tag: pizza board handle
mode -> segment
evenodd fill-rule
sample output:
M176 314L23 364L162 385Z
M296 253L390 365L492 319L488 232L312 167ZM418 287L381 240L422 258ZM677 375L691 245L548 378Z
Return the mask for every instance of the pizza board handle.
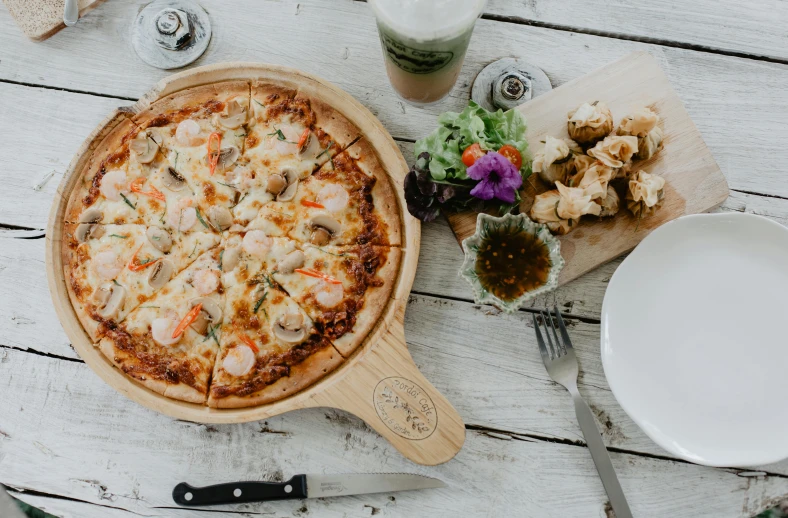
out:
M459 414L440 392L420 373L407 349L404 333L404 310L403 306L389 329L375 346L364 354L343 379L316 397L318 403L348 411L362 419L390 442L407 458L416 463L424 465L438 465L451 459L460 451L465 439L465 426Z

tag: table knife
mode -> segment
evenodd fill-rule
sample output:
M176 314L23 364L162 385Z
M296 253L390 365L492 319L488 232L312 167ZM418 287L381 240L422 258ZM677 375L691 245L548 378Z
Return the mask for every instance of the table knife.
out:
M370 474L296 475L284 482L269 482L251 481L220 484L202 487L194 487L186 483L180 483L173 489L172 498L177 504L191 506L225 504L245 502L328 497L446 487L444 483L437 479L416 474L394 473L368 473Z

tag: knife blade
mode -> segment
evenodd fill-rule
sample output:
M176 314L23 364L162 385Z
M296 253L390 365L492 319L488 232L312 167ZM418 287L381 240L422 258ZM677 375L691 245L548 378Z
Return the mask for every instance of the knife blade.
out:
M284 482L265 482L251 481L220 484L202 487L195 487L183 482L173 488L172 498L177 504L187 506L213 505L246 502L341 496L445 487L444 483L437 479L416 474L398 473L367 473L369 474L297 475Z

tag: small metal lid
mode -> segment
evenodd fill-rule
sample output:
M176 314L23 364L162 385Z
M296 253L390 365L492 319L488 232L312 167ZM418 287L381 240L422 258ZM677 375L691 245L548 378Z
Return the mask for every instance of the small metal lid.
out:
M201 56L207 48L212 35L210 21L206 12L201 6L190 0L155 0L140 11L133 25L132 34L132 44L139 57L151 66L163 69L180 68L193 62Z
M508 110L552 89L552 85L544 72L534 65L514 58L505 58L496 61L485 67L477 76L472 87L471 99L487 110L495 110L499 109Z

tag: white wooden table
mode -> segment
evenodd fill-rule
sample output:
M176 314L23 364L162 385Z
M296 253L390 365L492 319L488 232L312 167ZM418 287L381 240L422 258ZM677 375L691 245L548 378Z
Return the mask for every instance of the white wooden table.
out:
M129 39L130 23L145 2L109 0L77 24L40 44L27 41L3 7L0 12L0 483L10 487L12 495L59 516L90 517L167 516L539 516L604 517L612 514L564 390L549 380L536 350L528 310L511 316L472 303L470 290L456 274L463 257L445 221L424 225L420 265L407 312L406 333L410 351L423 372L453 403L467 423L466 445L454 460L432 469L413 465L355 417L324 409L291 413L264 422L218 426L175 421L134 404L106 385L77 357L56 319L45 280L43 232L52 196L73 153L92 128L115 106L129 104L168 72L152 69L136 58ZM424 110L399 102L388 85L372 16L366 3L346 0L201 1L211 16L215 34L207 52L196 64L245 60L290 65L321 76L347 90L376 114L412 160L413 141L431 131L440 112L465 106L473 78L484 65L500 57L520 55L544 69L555 87L634 50L647 50L661 62L727 178L733 192L721 210L758 213L788 225L788 1L670 0L596 0L490 0L484 19L478 23L459 82L448 100ZM677 460L651 442L619 408L604 379L599 353L599 315L606 284L620 260L592 272L533 305L557 304L569 318L581 365L581 389L597 415L619 477L636 516L752 516L788 496L788 464L714 470ZM236 506L200 511L177 509L169 494L179 481L203 484L242 479L283 479L299 472L412 471L441 478L449 487L430 491Z

